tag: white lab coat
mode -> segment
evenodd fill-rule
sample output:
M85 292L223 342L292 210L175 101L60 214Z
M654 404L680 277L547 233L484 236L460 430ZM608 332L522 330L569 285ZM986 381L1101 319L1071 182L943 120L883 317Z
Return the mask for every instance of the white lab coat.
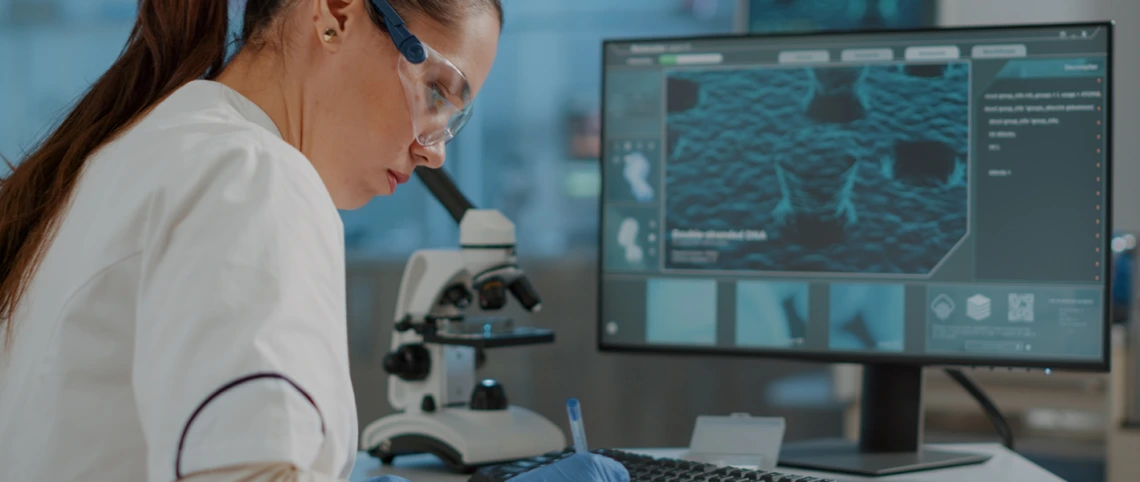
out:
M329 194L309 160L283 140L270 118L252 102L219 83L197 80L180 89L118 139L89 159L56 235L14 318L11 349L0 348L0 481L63 480L67 481L173 481L181 438L181 475L215 468L263 462L284 462L329 477L348 478L356 452L357 421L347 355L343 226ZM225 385L253 374L274 374L275 378L255 378L205 400Z

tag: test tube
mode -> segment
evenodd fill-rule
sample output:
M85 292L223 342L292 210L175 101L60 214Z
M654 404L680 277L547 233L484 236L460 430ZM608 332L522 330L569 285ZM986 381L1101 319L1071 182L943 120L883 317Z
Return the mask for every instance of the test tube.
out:
M577 453L581 454L588 453L588 449L581 412L579 401L572 398L567 401L567 408L569 417L569 421L573 439L574 448Z

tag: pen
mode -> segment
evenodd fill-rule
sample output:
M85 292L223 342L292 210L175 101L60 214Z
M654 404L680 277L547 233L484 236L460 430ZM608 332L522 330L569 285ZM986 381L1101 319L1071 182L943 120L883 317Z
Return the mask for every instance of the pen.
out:
M581 454L588 453L588 449L586 439L581 413L579 401L572 398L567 401L567 407L575 452Z

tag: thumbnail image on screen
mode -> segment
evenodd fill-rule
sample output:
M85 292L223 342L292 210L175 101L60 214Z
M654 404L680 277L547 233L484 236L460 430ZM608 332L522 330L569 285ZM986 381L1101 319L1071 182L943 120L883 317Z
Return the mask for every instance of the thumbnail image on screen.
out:
M605 263L607 268L622 271L643 271L658 268L658 223L655 210L638 207L619 207L611 206L607 208L606 224L604 234L606 244Z
M808 301L809 287L807 283L758 281L742 281L737 283L736 340L737 345L746 346L784 348L802 347L806 340L808 320Z
M905 290L903 285L885 284L833 284L830 289L830 314L829 347L839 350L899 352L903 350L904 334Z
M611 181L606 184L606 198L612 201L631 201L643 204L655 203L660 192L658 186L660 177L659 144L657 140L620 140L612 142L611 156L605 166L607 176Z
M928 275L966 235L968 222L969 66L963 62L929 64L840 66L800 68L781 67L670 71L666 80L666 266L672 269Z
M648 282L647 292L646 337L648 342L681 345L715 345L717 340L717 282L712 280L666 279L655 279Z
M623 125L627 134L641 136L655 136L660 134L660 120L662 109L661 101L662 95L662 83L657 75L644 75L637 72L613 72L609 74L606 103L605 122L609 125Z

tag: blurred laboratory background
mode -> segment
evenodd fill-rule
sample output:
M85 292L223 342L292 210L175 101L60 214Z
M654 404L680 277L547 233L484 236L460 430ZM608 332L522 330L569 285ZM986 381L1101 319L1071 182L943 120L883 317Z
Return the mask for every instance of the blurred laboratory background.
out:
M858 368L766 359L599 354L595 348L596 257L599 178L601 43L603 39L766 32L1112 20L1117 21L1116 89L1116 211L1118 280L1130 281L1113 292L1119 313L1113 375L975 372L1015 426L1021 453L1069 481L1110 481L1107 459L1119 424L1132 415L1124 384L1110 382L1127 358L1122 333L1132 310L1131 253L1136 241L1127 235L1140 229L1140 193L1130 181L1140 181L1139 92L1131 87L1140 81L1140 2L1123 0L504 0L507 17L498 60L477 102L475 113L465 132L450 145L446 169L476 206L499 209L516 223L521 261L544 299L544 309L531 323L556 330L558 343L545 347L494 350L478 375L497 379L506 387L512 403L531 408L554 420L564 420L562 401L571 396L581 399L589 420L591 444L614 447L687 446L696 415L740 412L789 418L786 440L842 435L852 429L859 373ZM0 0L0 154L16 163L59 118L62 112L117 56L134 21L136 0ZM453 221L417 181L390 198L380 198L358 211L343 213L348 256L349 334L360 423L365 424L390 412L381 360L388 349L396 294L404 262L415 249L456 246L458 233ZM932 368L926 394L928 441L997 440L984 415L965 393Z

